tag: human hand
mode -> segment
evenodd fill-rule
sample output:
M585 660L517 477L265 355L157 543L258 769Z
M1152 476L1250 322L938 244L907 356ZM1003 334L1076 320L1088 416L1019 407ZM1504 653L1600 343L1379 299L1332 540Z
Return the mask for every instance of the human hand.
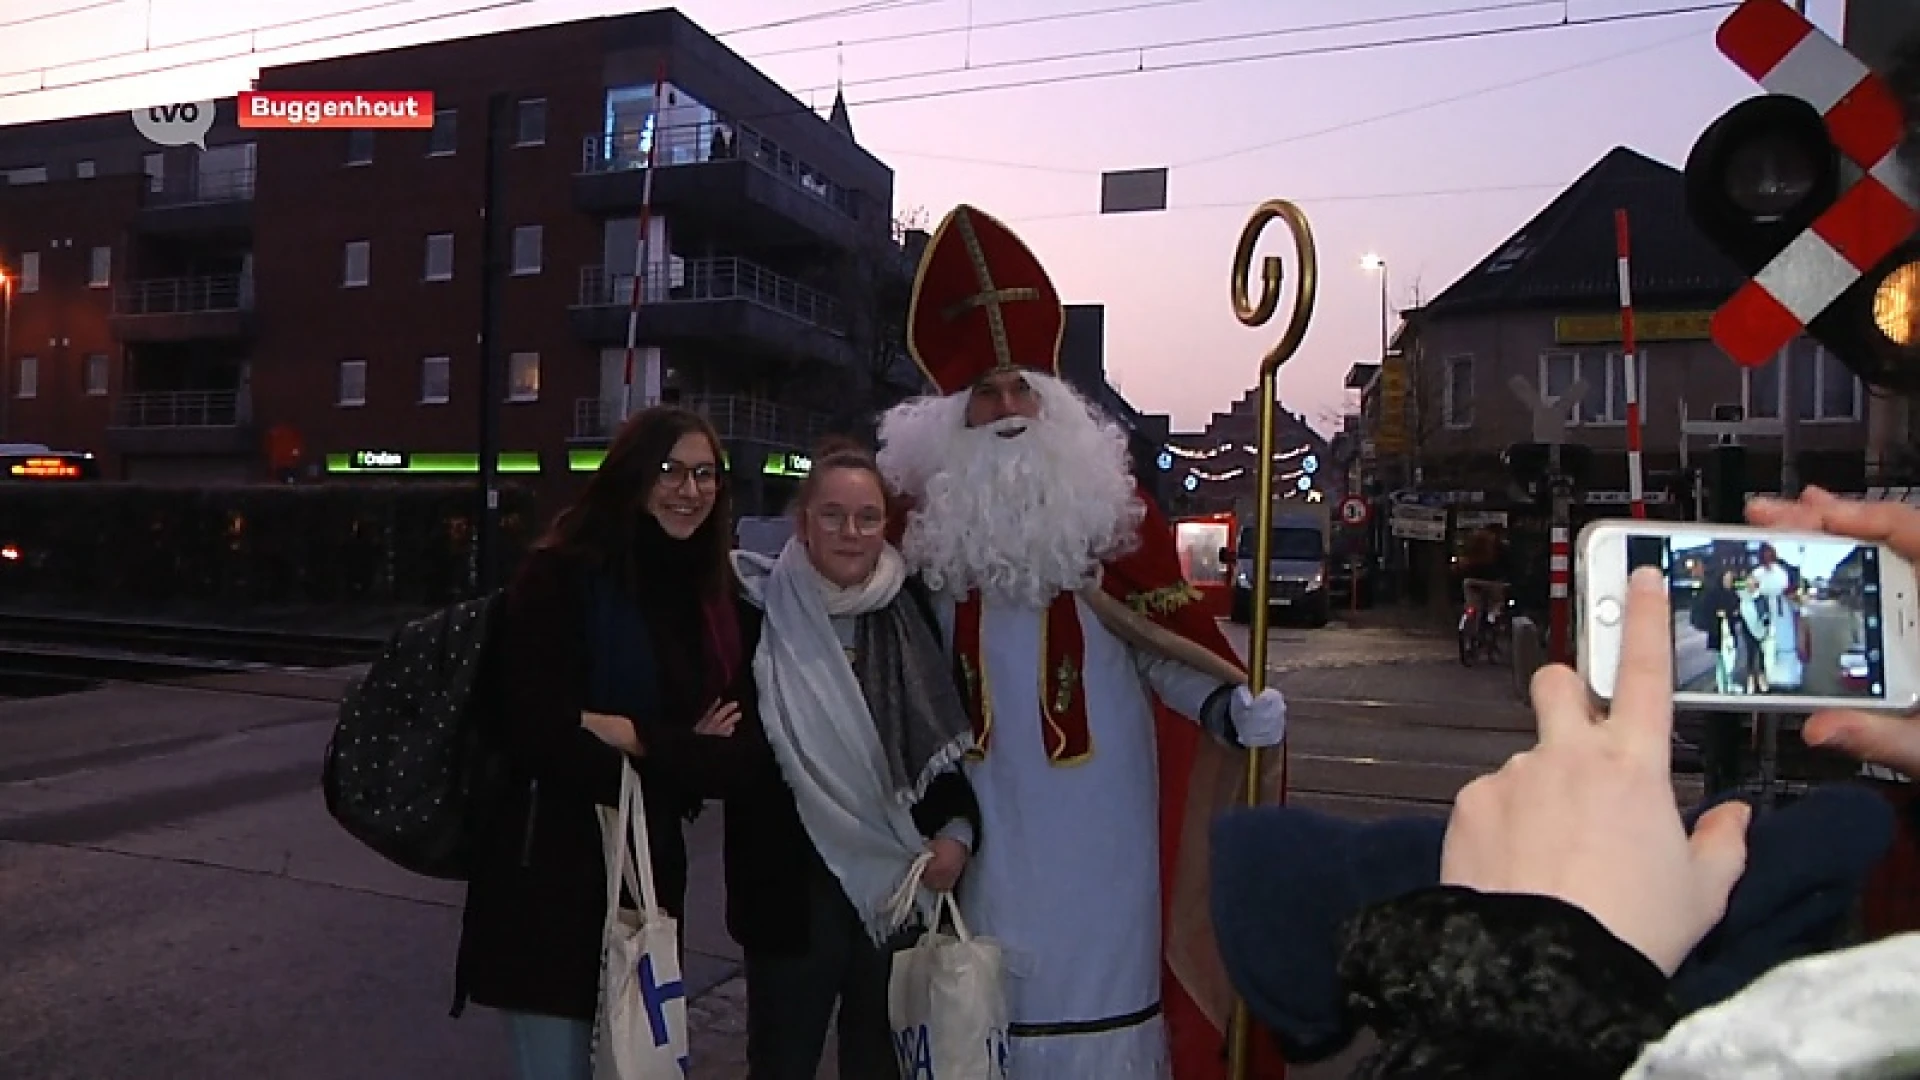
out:
M1285 736L1287 710L1284 698L1276 688L1266 688L1256 696L1244 685L1234 689L1229 706L1229 717L1242 745L1248 747L1269 747L1279 744Z
M632 756L643 756L644 750L640 743L635 725L630 718L618 715L583 711L581 715L583 726L608 745Z
M1491 892L1545 895L1576 905L1671 976L1697 943L1723 918L1731 890L1745 869L1748 805L1732 801L1703 814L1689 838L1676 806L1670 776L1672 697L1671 618L1664 577L1656 570L1642 569L1634 573L1627 600L1619 680L1610 712L1597 714L1582 676L1561 664L1538 671L1531 688L1541 738L1535 749L1514 756L1500 771L1469 783L1457 798L1443 846L1441 882Z
M740 716L740 708L738 703L716 701L695 725L694 733L718 737L730 737L734 732Z
M924 886L938 892L949 892L954 888L970 857L967 847L952 837L941 836L933 839L928 845L933 857L923 872L921 880Z
M1746 512L1751 523L1768 527L1824 532L1869 543L1883 543L1908 560L1920 563L1920 510L1900 503L1847 501L1816 487L1807 487L1798 500L1754 499ZM1830 709L1814 713L1803 727L1803 738L1809 745L1842 751L1864 761L1887 766L1910 776L1920 775L1920 718L1861 710Z

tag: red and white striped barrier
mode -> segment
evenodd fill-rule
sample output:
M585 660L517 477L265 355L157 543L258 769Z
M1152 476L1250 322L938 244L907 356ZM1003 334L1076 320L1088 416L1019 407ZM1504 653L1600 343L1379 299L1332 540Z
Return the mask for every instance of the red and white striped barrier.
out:
M1782 0L1746 0L1718 29L1719 50L1770 93L1798 97L1818 109L1835 146L1867 173L1717 312L1711 324L1714 340L1739 363L1753 368L1767 363L1864 274L1903 243L1920 223L1920 197L1894 153L1905 131L1901 104L1881 77Z
M1626 209L1616 209L1615 214L1616 247L1622 324L1622 360L1625 389L1629 494L1632 517L1643 520L1646 516L1643 479L1641 408L1639 398L1640 379L1631 295L1631 274L1629 218Z
M1556 525L1551 528L1549 580L1549 661L1559 663L1570 663L1572 659L1570 645L1571 604L1570 594L1571 576L1571 556L1570 531L1568 527Z

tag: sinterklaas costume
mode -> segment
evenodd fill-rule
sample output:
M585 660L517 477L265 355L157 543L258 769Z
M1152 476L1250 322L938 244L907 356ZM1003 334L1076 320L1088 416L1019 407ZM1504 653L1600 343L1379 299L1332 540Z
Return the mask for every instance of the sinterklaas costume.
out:
M971 929L999 940L1007 953L1013 1080L1164 1080L1225 1080L1232 992L1215 946L1208 905L1208 828L1215 815L1243 801L1247 753L1234 744L1225 706L1230 688L1245 682L1240 661L1181 573L1170 524L1149 499L1134 551L1107 564L1100 587L1059 595L1043 611L1001 603L975 593L942 599L942 615L979 744L967 770L981 802L986 843L963 877L958 896ZM909 348L920 367L942 394L959 394L995 370L1028 369L1056 377L1065 310L1040 262L1008 228L979 210L962 205L947 216L932 237L917 273L909 319ZM1255 1079L1278 1080L1285 1068L1265 1033L1255 1032ZM1284 751L1274 750L1264 788L1284 789Z

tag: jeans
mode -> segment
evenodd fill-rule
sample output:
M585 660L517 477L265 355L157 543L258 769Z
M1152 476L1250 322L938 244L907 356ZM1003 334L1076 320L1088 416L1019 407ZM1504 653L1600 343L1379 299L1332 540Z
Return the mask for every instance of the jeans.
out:
M838 1002L838 1074L841 1080L898 1080L900 1072L888 1014L888 989L893 948L908 943L914 935L903 933L885 948L874 946L836 878L823 866L816 866L805 883L809 908L808 950L801 955L769 954L749 949L745 956L748 1003L748 1055L750 1080L815 1080Z
M518 1080L591 1080L592 1024L567 1018L516 1012L504 1012Z

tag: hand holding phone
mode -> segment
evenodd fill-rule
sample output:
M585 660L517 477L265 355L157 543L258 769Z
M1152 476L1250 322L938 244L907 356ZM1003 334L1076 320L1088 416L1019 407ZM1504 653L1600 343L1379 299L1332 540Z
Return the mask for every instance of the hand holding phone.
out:
M1760 527L1615 519L1595 522L1582 531L1577 559L1579 666L1596 696L1611 700L1621 664L1622 615L1628 575L1637 567L1654 566L1666 576L1673 619L1673 689L1677 707L1712 711L1811 712L1826 710L1905 712L1920 707L1920 588L1912 555L1920 553L1920 520L1912 523L1911 555L1881 536L1822 531L1816 515L1805 513Z
M1809 487L1797 501L1757 499L1748 507L1748 520L1761 527L1813 530L1882 545L1909 562L1920 563L1920 510L1902 503L1846 501L1818 488ZM1802 735L1810 745L1839 750L1869 762L1885 765L1910 776L1920 776L1920 719L1853 708L1825 709L1811 716Z

